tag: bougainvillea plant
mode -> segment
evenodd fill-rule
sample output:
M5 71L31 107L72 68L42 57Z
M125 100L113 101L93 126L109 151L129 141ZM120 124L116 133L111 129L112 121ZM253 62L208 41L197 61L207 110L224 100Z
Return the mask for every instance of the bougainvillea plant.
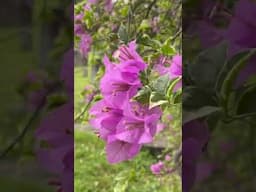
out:
M159 161L164 161L147 168L154 174L159 176L179 171L181 167L181 105L182 83L181 28L181 1L146 1L80 1L75 6L75 49L81 56L81 61L86 67L87 78L88 82L83 90L84 102L75 113L75 119L77 123L89 124L93 130L105 143L106 160L111 164L120 163L124 161L131 160L137 156L143 147L151 144L159 137L166 137L165 149Z
M179 55L174 56L169 68L166 67L167 75L161 75L155 78L150 77L151 70L149 69L149 64L146 64L136 51L136 45L134 41L127 46L123 45L113 54L118 57L118 63L113 63L105 56L104 61L106 71L100 82L100 89L103 99L94 104L90 111L92 118L90 122L93 127L97 129L100 137L105 140L107 144L106 148L107 158L110 163L115 163L133 158L140 150L142 144L151 143L157 131L157 125L162 115L162 111L169 106L179 103L179 99L181 95L181 86L177 86L181 79L181 70L182 62Z

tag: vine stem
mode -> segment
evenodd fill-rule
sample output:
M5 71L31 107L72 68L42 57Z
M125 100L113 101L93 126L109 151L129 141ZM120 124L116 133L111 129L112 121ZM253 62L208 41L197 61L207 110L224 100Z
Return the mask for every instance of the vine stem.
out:
M82 112L75 117L75 121L79 120L85 113L88 109L91 104L94 100L96 93L88 102L87 104L84 108Z
M48 94L55 90L58 86L59 85L58 82L55 87L54 85L53 89L50 89L46 95L45 93L45 95L40 103L35 110L33 114L24 127L18 136L14 138L12 142L0 153L0 159L4 158L15 146L16 144L22 140L31 126L34 121L39 115L42 109L43 109L46 102L46 97L47 99Z
M173 41L181 34L182 30L181 28L172 38L171 41Z
M149 6L146 13L145 18L146 20L148 18L151 10L155 4L156 4L157 0L154 0Z
M26 125L21 132L9 145L9 146L6 147L0 155L0 159L1 159L7 155L10 151L26 134L34 120L36 119L44 105L44 102L42 102L36 109L32 116L28 121Z

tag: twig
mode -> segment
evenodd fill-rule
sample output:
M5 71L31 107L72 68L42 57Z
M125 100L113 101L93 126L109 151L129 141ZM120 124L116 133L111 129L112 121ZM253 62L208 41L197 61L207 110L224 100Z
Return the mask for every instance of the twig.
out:
M85 107L82 112L75 117L75 121L79 120L85 113L88 109L91 104L94 100L94 98L96 94L92 97L90 98L92 99L90 99Z
M147 19L149 16L150 12L155 4L156 4L157 0L154 0L149 6L146 13L145 18Z
M54 86L53 85L52 89L49 89L47 93L44 97L41 102L37 107L35 111L24 127L19 135L2 151L0 155L0 159L1 159L7 155L20 140L23 139L29 129L31 125L40 113L44 106L46 102L45 101L47 97L47 95L53 91L59 86L59 82Z
M181 28L173 37L171 40L172 41L173 41L181 34L182 30Z
M19 135L14 139L0 155L0 159L1 159L6 156L15 145L23 138L29 129L31 125L36 118L39 114L44 105L44 102L42 102L36 109L32 116L28 121L26 125Z

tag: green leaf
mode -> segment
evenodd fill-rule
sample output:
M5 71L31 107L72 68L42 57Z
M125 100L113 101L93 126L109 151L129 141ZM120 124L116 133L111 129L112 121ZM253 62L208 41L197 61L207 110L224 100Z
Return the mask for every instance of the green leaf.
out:
M181 77L176 77L178 78L175 78L169 81L169 84L167 90L167 97L169 98L173 92L176 85L181 79Z
M245 86L255 85L256 83L256 75L252 75L254 76L249 77L247 81L245 82Z
M118 36L120 40L126 44L127 44L129 39L127 30L125 26L123 25L121 25L118 31Z
M244 53L239 57L239 60L233 60L235 59L231 60L236 63L234 65L233 67L228 74L225 79L222 86L221 87L221 94L220 92L221 97L225 100L227 99L230 91L231 91L235 81L238 75L241 70L252 56L256 53L256 49L254 49Z
M172 48L171 39L170 37L169 39L167 39L164 43L161 48L161 52L163 55L170 56L174 55L176 52L175 48L173 46Z
M240 98L238 102L237 111L237 115L248 114L248 115L255 114L256 114L256 85L254 84L253 86L247 87L247 88L244 92Z
M150 100L150 97L151 91L150 87L146 86L144 87L140 90L139 90L135 96L134 95L133 99L143 104L148 104Z
M237 63L238 62L249 53L249 50L248 50L241 52L233 56L233 57L226 61L225 65L222 67L221 72L220 72L217 80L216 83L215 87L216 91L220 91L224 81L230 71Z
M51 109L58 107L64 104L68 101L68 97L66 95L62 94L56 94L48 96L47 100L48 104L48 108Z
M216 46L203 51L197 56L195 60L192 64L188 65L188 72L195 85L201 88L207 89L208 90L212 90L215 86L216 80L221 69L224 65L226 61L227 50L227 46L226 43L222 42Z
M213 96L209 93L208 93L203 89L197 87L189 86L190 87L185 87L183 90L182 100L183 106L184 109L189 110L193 110L198 109L204 106L215 106L216 104L214 100L213 101Z
M177 104L178 103L182 103L182 89L178 90L178 91L174 93L173 98L173 99L172 103Z
M148 28L150 28L150 24L148 20L144 19L141 23L139 27L139 30L144 30Z
M183 110L182 119L183 124L184 124L193 120L205 117L211 114L222 110L220 109L222 108L210 106L205 106L201 108L196 110L186 111L188 110Z
M149 107L150 109L156 107L156 106L160 106L160 105L168 103L168 102L165 96L161 94L156 92L152 92L150 96L150 100Z
M151 88L156 92L164 95L167 91L170 80L171 81L168 74L167 74L163 76L161 76L159 77L150 84Z

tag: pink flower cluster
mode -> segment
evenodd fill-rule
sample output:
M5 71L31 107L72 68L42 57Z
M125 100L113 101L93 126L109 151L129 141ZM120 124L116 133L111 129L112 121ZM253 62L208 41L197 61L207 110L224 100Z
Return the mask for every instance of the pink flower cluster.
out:
M160 57L158 62L154 67L155 70L161 75L169 74L171 79L177 78L178 77L182 77L182 56L178 54L172 57L172 59L168 59L168 58L162 56ZM180 80L177 84L175 90L176 90L182 87L182 80Z
M171 161L171 157L168 155L166 155L165 158L165 162L159 161L156 163L151 165L150 168L151 172L155 175L159 175L161 174L168 173L172 172L172 169L168 168L166 165L167 162Z
M87 57L88 53L90 50L92 42L92 39L90 35L84 30L83 21L84 13L80 13L77 15L75 15L75 17L74 32L76 36L80 37L79 50L81 55L85 58ZM84 8L85 12L86 11L90 10L86 5Z
M59 192L69 192L73 190L73 175L74 149L73 145L74 141L73 136L73 120L69 117L72 117L73 113L73 103L68 103L50 112L41 120L39 128L35 131L35 136L37 140L36 153L37 158L41 166L51 173L57 176L49 180L49 184L56 186Z
M139 78L139 73L146 68L146 64L136 51L136 44L133 40L128 46L123 45L112 55L118 59L119 63L114 63L110 61L108 57L104 56L104 62L106 69L105 73L100 83L100 89L103 96L103 99L96 103L90 110L90 114L93 116L90 122L93 127L98 131L99 135L106 143L106 148L107 158L110 163L116 163L133 158L140 150L143 144L152 142L157 130L157 123L161 115L161 110L158 108L149 109L147 106L131 100L131 99L142 85Z

